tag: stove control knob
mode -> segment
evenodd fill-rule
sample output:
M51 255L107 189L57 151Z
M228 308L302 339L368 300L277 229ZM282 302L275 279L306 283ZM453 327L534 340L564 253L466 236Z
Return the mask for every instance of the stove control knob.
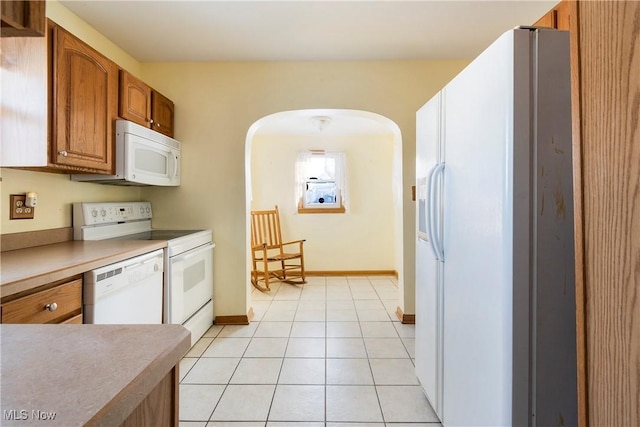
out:
M146 209L147 214L148 213L150 213L150 209L148 206Z
M93 209L91 212L91 216L95 218L97 217L98 213L96 209Z
M107 213L105 209L102 209L100 213L102 217L105 217Z
M144 214L144 207L142 206L140 206L140 213L143 214Z

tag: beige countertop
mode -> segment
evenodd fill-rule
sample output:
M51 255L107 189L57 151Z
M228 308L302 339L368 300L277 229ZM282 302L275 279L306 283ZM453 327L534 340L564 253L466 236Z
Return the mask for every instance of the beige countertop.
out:
M45 425L49 426L120 425L169 371L177 364L190 347L190 332L180 325L0 325L0 339L2 354L0 369L2 425L11 426ZM7 420L6 411L16 411L13 420ZM49 419L37 419L38 411Z
M0 253L0 296L4 297L25 291L106 265L166 247L166 241L130 240L103 240L101 241L70 241L4 252Z

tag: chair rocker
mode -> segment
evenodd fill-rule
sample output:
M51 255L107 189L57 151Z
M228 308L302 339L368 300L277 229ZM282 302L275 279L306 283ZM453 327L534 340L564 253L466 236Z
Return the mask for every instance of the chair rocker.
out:
M270 282L284 282L292 284L306 284L304 267L303 246L304 240L299 240L284 242L282 240L278 207L272 210L261 210L251 211L251 244L252 264L251 281L254 286L261 291L266 292L270 291ZM285 247L289 247L288 251L285 251Z

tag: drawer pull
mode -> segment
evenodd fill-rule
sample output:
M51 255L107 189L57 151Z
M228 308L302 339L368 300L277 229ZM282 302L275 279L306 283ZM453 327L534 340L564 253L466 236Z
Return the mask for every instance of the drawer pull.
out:
M45 305L45 309L51 312L55 311L58 307L57 303L53 302L54 303L47 304Z

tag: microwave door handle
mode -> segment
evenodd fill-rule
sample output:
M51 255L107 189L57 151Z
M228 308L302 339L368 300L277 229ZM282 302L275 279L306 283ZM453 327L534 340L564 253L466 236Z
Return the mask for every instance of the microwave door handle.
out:
M178 173L178 156L173 153L172 151L173 165L173 174L172 179L175 179Z

